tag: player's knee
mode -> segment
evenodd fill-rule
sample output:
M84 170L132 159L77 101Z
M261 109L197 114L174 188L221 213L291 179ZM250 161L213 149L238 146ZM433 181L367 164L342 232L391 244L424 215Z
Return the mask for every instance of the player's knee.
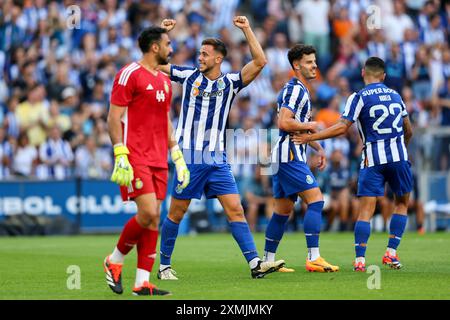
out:
M174 204L176 205L172 205L170 209L169 215L168 215L171 220L176 223L180 223L188 209L188 205L180 204Z
M244 211L242 205L239 203L233 203L226 208L226 213L230 221L240 221L245 220Z
M159 211L153 208L146 208L140 210L138 216L139 221L141 225L145 227L158 226L160 215Z

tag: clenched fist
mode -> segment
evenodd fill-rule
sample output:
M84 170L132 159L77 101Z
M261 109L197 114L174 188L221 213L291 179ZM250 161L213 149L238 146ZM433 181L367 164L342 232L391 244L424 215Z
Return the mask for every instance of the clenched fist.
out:
M242 29L250 27L249 22L247 18L248 17L242 16L235 16L233 20L234 25L239 28Z
M163 28L167 30L168 32L172 30L175 26L176 24L176 20L172 19L164 19L161 23L161 28Z

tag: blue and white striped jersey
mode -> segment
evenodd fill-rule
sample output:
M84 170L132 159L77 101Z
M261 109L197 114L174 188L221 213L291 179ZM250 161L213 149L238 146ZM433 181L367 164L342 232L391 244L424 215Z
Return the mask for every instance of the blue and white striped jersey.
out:
M408 160L407 150L404 141L403 122L403 118L408 115L403 101L399 94L394 90L389 88L382 83L374 83L368 85L357 93L353 93L348 99L342 117L353 122L357 122L358 129L364 145L362 155L361 168L384 164L388 163Z
M277 99L278 113L283 108L287 108L295 114L295 119L300 122L309 122L311 117L311 107L309 91L301 82L301 81L294 77L286 84L280 92ZM272 162L281 162L298 161L307 162L306 153L307 144L299 145L294 144L289 138L289 132L281 130L279 132L279 139L272 151Z
M211 80L204 76L197 68L172 65L170 73L171 80L182 84L182 106L176 132L176 138L178 143L183 150L184 156L187 163L203 163L212 161L217 162L217 160L226 161L226 157L224 145L226 124L230 108L236 95L244 86L240 72L222 74L217 80Z

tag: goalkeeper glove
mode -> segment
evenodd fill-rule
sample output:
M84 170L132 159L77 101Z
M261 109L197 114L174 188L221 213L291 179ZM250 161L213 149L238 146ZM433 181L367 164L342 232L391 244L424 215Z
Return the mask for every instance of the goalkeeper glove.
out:
M177 187L178 191L186 188L190 181L190 173L184 160L182 151L180 150L178 145L175 145L171 150L171 158L174 163L176 167L177 177L179 184Z
M134 178L134 174L132 166L129 162L128 157L129 151L127 147L121 144L118 144L114 146L115 163L113 172L111 176L111 181L120 185L121 186L129 186Z

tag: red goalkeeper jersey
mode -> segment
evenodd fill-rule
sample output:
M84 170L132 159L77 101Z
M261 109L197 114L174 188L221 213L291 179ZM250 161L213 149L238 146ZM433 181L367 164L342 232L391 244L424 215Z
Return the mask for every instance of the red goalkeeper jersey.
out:
M127 108L122 120L123 134L123 142L128 148L130 152L129 159L132 165L143 165L163 168L167 168L168 146L168 113L170 106L172 91L170 79L166 75L159 71L155 75L137 62L133 62L120 70L117 74L114 81L110 102L114 105Z

